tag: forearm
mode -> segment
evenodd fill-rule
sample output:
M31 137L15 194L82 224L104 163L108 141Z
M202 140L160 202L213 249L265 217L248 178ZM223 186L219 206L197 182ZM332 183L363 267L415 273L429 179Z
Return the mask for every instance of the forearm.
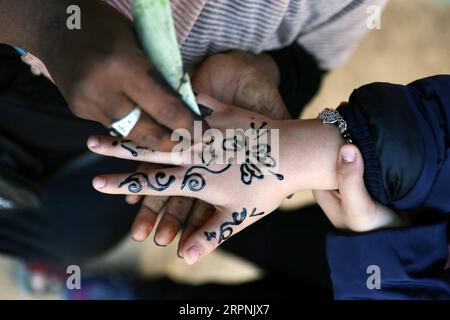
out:
M290 192L294 192L307 189L324 190L332 190L337 189L336 172L336 167L338 156L338 152L341 145L345 143L336 126L322 124L320 120L292 120L290 121L283 121L283 126L280 132L280 172L285 174L285 182L288 186Z
M406 86L383 83L375 83L364 86L354 91L350 98L349 103L338 108L347 125L354 144L359 148L364 160L364 178L366 187L372 198L385 205L398 210L409 210L421 207L430 207L448 212L450 205L447 195L447 183L450 177L450 166L448 160L448 139L450 112L450 76L442 75L419 80ZM292 121L286 126L281 141L281 160L282 170L290 173L285 177L294 191L305 189L336 189L335 173L338 148L344 142L336 127L313 121Z

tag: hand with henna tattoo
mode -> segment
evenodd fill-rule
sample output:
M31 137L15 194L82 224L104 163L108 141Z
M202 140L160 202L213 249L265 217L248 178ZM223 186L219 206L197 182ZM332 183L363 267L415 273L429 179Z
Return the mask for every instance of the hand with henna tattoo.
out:
M147 145L159 150L167 150L171 147L168 143L171 128L192 128L193 116L156 71L151 62L144 55L138 44L132 22L101 0L80 0L76 2L83 13L83 29L74 31L64 28L67 8L74 3L68 0L43 0L39 1L17 0L4 0L0 12L0 29L3 42L24 49L30 53L25 60L29 61L38 59L44 63L39 69L52 79L66 99L73 113L82 118L97 121L107 126L126 115L137 105L145 112L129 137L139 145ZM193 84L198 92L208 94L227 103L254 110L274 118L286 117L287 113L277 89L277 67L270 57L264 54L252 55L235 51L210 57L195 71ZM135 240L144 240L154 227L158 215L163 207L167 209L155 235L155 242L165 245L170 243L188 216L198 222L210 207L202 202L194 203L188 199L145 196L132 231ZM127 197L127 202L136 204L141 198L134 195ZM147 170L149 165L141 164L138 171ZM46 34L44 38L35 34Z
M344 143L337 128L332 126L323 126L319 120L288 120L282 121L272 120L255 113L221 103L206 95L198 95L198 102L211 108L214 112L207 119L213 129L213 133L206 132L207 143L196 143L183 152L166 152L139 150L127 142L128 147L138 151L137 158L128 150L113 144L113 140L108 137L92 137L100 142L92 151L104 155L145 162L170 165L168 169L149 170L137 173L108 175L96 177L93 182L94 187L101 192L111 194L123 194L173 196L197 198L214 206L214 215L203 216L180 245L180 255L190 264L194 263L202 256L206 255L231 236L275 210L287 196L304 189L333 190L337 187L335 171L337 154L340 146ZM208 156L224 151L226 161L231 150L236 157L231 161L220 162L216 159L211 162L204 162L204 154L205 148L209 152ZM279 129L279 142L274 138L272 129ZM233 129L231 137L226 134L226 129ZM252 144L252 139L256 139L256 143Z
M255 55L236 50L226 53L218 54L207 58L194 70L192 80L194 88L199 94L207 94L224 103L236 106L259 113L273 119L288 119L289 115L278 90L278 72L276 64L269 55L263 54ZM135 240L144 240L150 233L156 224L158 214L162 215L154 236L154 241L157 245L164 246L170 244L181 229L182 233L179 244L180 248L195 227L214 213L214 208L203 201L184 197L161 197L145 196L135 224L132 229L132 235ZM128 203L136 203L143 197L135 195L127 196ZM204 116L209 116L212 111L205 106L200 106ZM148 166L142 164L138 171L147 170ZM242 168L250 173L252 168ZM165 210L160 211L164 206Z

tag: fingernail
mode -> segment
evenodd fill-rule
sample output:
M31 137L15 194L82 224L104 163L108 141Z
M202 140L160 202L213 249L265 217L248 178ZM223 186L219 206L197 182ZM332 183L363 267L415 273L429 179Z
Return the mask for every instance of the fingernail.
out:
M135 231L134 231L132 236L133 240L137 241L138 242L142 242L146 239L147 235L147 229L144 227L140 227Z
M127 198L125 200L127 204L132 205L136 204L131 200L132 199Z
M349 148L343 147L341 150L341 156L344 163L352 163L355 161L356 157L355 149L354 151L353 148Z
M177 251L177 257L180 259L184 259L184 258L180 251Z
M159 247L167 247L167 245L165 245L158 243L158 240L157 242L156 238L155 236L153 240L156 246L157 245Z
M94 188L99 189L100 189L106 186L106 180L100 177L96 177L93 181L93 184Z
M132 235L132 239L136 242L143 242L145 240L144 236L140 233L135 233Z
M208 107L204 105L200 104L198 104L202 117L205 118L211 115L214 111Z
M135 197L126 197L126 202L130 205L135 205L140 201L138 201L139 199Z
M90 137L88 140L88 147L90 148L94 148L98 147L100 143L99 138L95 137Z
M198 247L194 246L192 246L187 252L185 257L185 261L189 264L191 265L197 262L199 259L201 255L199 250Z

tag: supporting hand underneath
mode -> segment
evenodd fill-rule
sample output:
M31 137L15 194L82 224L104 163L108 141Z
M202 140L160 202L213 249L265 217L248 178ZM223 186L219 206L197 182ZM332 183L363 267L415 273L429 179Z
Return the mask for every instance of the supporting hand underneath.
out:
M121 141L106 137L91 137L88 143L91 150L100 154L139 161L172 165L170 169L152 170L130 174L110 175L95 178L92 185L101 192L112 194L125 194L194 197L205 201L215 206L215 212L210 216L199 216L195 224L193 232L180 247L180 255L191 264L212 251L226 239L275 210L288 195L303 189L335 189L337 185L335 176L337 151L343 142L336 127L322 125L318 120L300 120L282 121L272 120L258 114L223 104L208 96L199 95L198 102L211 108L213 112L207 119L209 124L223 132L227 129L253 129L258 137L263 135L264 129L270 130L265 134L271 134L271 129L279 129L279 141L259 143L246 150L247 143L237 133L208 145L193 145L187 154L194 154L194 165L191 158L187 161L177 153L160 152L150 149L140 148L128 141ZM247 157L243 162L221 164L205 161L205 154L214 155L218 152L217 146L229 151L244 151L245 155L253 155L251 162ZM279 142L279 156L271 153Z
M382 205L371 198L365 186L363 177L364 169L364 163L360 152L356 146L348 144L341 147L337 163L337 174L338 190L332 191L317 190L313 192L317 202L335 227L341 230L357 232L367 232L383 228L408 226L408 221L407 217L397 213L387 207Z

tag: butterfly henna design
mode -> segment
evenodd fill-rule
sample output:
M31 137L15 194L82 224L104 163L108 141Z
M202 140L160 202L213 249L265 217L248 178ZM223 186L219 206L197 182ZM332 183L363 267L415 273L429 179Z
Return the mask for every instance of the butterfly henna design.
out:
M240 166L241 180L244 184L251 185L254 179L261 180L265 177L262 168L267 169L267 172L275 176L279 181L284 180L284 176L269 169L276 167L276 160L271 155L271 146L266 143L260 143L259 139L263 136L267 134L267 123L263 122L261 126L257 127L255 123L251 122L250 126L254 132L254 139L256 139L256 143L248 143L246 137L243 132L237 132L233 138L225 139L223 143L223 147L224 151L236 152L245 151L245 162ZM251 150L244 150L249 147Z

